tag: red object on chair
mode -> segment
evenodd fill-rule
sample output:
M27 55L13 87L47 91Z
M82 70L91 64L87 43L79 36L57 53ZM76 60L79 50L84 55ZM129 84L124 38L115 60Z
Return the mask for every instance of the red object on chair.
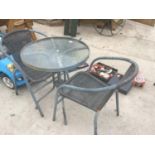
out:
M108 81L117 73L117 69L116 69L112 67L99 62L95 64L94 64L91 69L90 72L95 76L101 79L102 80L107 82Z

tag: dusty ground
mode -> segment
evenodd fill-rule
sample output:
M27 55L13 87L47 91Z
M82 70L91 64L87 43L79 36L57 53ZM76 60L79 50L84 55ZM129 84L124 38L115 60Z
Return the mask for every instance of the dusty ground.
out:
M146 79L146 84L144 88L133 88L127 96L123 95L120 95L120 116L116 118L115 109L115 97L114 95L100 113L99 122L99 134L155 134L155 87L152 85L155 81L155 28L147 26L131 21L127 21L126 25L119 35L111 37L104 37L96 33L92 26L81 26L77 29L80 34L76 38L82 38L83 41L87 43L90 48L91 54L88 62L89 62L96 57L101 56L122 56L130 58L137 62ZM52 121L53 104L55 92L51 93L48 97L41 102L41 106L45 114L44 118L40 117L39 113L35 110L33 102L30 95L25 87L20 89L20 95L16 96L14 91L7 88L0 82L0 130L0 134L93 134L93 112L68 100L65 100L68 119L68 126L64 126L62 117L61 108L58 109L57 122ZM63 36L63 26L51 27L34 23L34 29L44 32L50 36Z

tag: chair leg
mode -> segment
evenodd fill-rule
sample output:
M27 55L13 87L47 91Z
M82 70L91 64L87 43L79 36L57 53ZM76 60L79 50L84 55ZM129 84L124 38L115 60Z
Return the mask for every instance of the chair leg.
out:
M57 120L56 119L56 114L58 101L58 93L56 93L55 100L54 108L53 115L53 121Z
M16 95L20 95L18 93L18 88L16 82L15 72L14 71L13 76L14 80L15 90Z
M67 118L65 109L64 100L63 98L62 101L62 108L64 120L64 125L67 125Z
M15 91L16 95L19 95L17 86L16 85L15 83Z
M44 118L44 115L38 102L36 99L36 98L33 93L31 87L26 80L26 84L29 91L33 99L36 106L36 108L39 112L42 118L43 116Z
M97 135L98 134L97 129L98 129L97 124L98 116L99 112L97 112L99 111L95 112L94 121L94 135Z
M117 116L119 116L119 93L117 89L116 94L116 108Z
M44 115L38 102L35 97L33 93L31 91L31 95L33 99L36 106L35 108L38 110L42 118L43 116L44 118Z

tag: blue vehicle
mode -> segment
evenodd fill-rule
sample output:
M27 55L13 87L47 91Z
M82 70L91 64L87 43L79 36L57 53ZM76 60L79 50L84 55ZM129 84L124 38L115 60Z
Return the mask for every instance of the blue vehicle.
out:
M14 89L15 87L15 83L16 85L16 87L18 87L26 84L25 83L25 82L22 75L20 71L16 69L14 65L11 60L9 60L0 50L0 76L2 80L2 81L5 85L6 86L9 88ZM0 31L0 40L1 38L4 34L3 35ZM15 81L14 79L15 76Z

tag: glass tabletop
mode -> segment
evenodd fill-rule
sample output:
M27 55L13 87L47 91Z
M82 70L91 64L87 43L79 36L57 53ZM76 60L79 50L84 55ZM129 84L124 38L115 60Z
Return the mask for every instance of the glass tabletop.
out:
M71 70L82 64L88 59L89 55L89 47L83 42L72 38L62 37L50 37L52 38L47 38L38 40L27 44L22 48L20 56L24 64L34 69L42 71L55 72L57 72Z

